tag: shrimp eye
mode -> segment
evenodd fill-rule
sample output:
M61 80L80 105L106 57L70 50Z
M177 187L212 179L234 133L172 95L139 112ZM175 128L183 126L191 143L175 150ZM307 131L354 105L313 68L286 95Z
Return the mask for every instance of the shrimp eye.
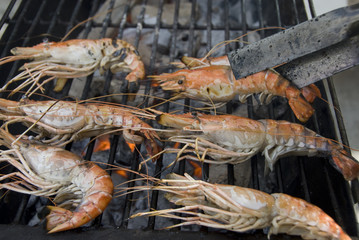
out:
M184 81L182 79L178 80L177 84L178 83L179 84L183 84Z

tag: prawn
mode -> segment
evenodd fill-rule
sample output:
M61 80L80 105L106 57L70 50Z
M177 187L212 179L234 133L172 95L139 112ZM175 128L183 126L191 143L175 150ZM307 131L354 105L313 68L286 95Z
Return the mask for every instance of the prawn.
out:
M15 167L19 171L0 176L0 181L9 180L5 183L0 183L0 189L7 189L21 193L44 197L50 197L55 196L53 200L58 206L48 206L49 213L46 217L47 221L47 230L51 233L63 231L79 227L89 222L101 214L112 199L113 191L113 184L110 175L104 170L92 162L85 161L75 154L61 148L39 144L33 144L25 140L16 140L14 136L0 128L0 144L8 148L7 150L0 150L0 162L6 162Z
M39 134L35 139L49 145L64 146L70 142L88 137L98 136L100 134L104 134L104 131L112 132L122 129L125 140L131 143L139 144L143 142L145 137L145 142L148 153L157 152L158 148L155 139L159 139L158 135L150 125L140 119L139 117L151 118L152 114L147 114L143 111L102 103L89 103L81 104L76 102L64 101L36 101L25 98L18 102L4 99L0 99L0 120L5 120L5 126L15 122L20 122L28 126L32 126L31 130ZM40 140L45 137L51 138L44 140Z
M178 115L163 113L156 118L161 125L179 129L171 134L170 141L186 144L183 149L165 149L164 152L178 152L178 159L189 158L215 164L229 163L236 164L246 161L259 152L265 157L266 168L272 170L275 163L279 158L291 155L298 156L306 155L308 156L321 155L329 157L333 166L340 171L346 180L353 180L359 176L359 163L347 152L338 144L327 138L323 137L311 130L299 124L268 119L260 120L254 120L232 115L208 115L199 113L195 114L190 113ZM185 152L191 152L197 155L197 157L191 156L179 156ZM206 158L209 155L213 160Z
M56 78L69 78L84 77L90 75L98 69L102 75L107 69L114 73L121 71L129 72L125 79L131 92L136 92L139 84L138 81L143 79L145 75L145 69L138 52L133 45L119 39L113 39L105 38L96 40L86 39L75 39L62 42L46 42L30 47L15 47L10 52L15 56L7 56L0 60L0 65L18 60L33 60L30 62L23 64L21 68L22 72L13 78L3 86L1 90L5 90L12 83L21 80L25 81L12 91L14 93L30 85L26 94L35 92L38 89L42 89L42 85ZM40 79L46 76L50 77L39 84Z
M179 94L174 98L184 98L186 97L208 103L224 103L234 99L238 94L240 102L245 102L248 97L256 93L260 93L260 98L261 103L269 103L273 96L279 96L287 98L289 105L298 119L302 122L306 122L314 113L314 109L310 104L303 96L300 90L289 81L281 76L273 70L269 69L246 77L238 80L236 80L229 65L228 59L221 59L217 61L221 64L214 64L210 62L206 65L202 65L191 63L185 58L184 62L191 67L188 69L184 69L176 71L172 73L166 73L159 75L149 76L160 83L163 90L175 91ZM309 100L314 100L315 97L311 94L306 94ZM309 93L308 89L304 89L306 93Z
M322 210L316 206L305 201L282 193L269 194L253 189L229 185L219 184L213 184L198 180L195 180L187 174L183 176L172 173L164 179L158 181L163 184L149 187L141 186L136 188L140 190L160 190L166 192L165 198L176 205L184 206L174 209L156 210L134 214L131 218L142 216L157 216L183 220L183 222L178 224L167 227L167 229L186 225L195 224L208 227L224 229L239 232L270 227L268 238L272 234L277 234L282 233L300 236L304 239L336 239L347 240L351 239L335 221ZM181 216L175 215L175 213L186 214ZM169 185L162 185L166 183Z
M181 58L181 62L178 62L172 63L176 66L180 68L184 68L186 67L190 69L194 69L202 67L215 65L230 66L230 64L229 60L227 56L213 57L201 58L197 58L184 56ZM321 98L321 94L319 89L315 84L311 84L309 85L304 87L300 89L301 92L303 96L309 103L313 103L314 101L317 97Z

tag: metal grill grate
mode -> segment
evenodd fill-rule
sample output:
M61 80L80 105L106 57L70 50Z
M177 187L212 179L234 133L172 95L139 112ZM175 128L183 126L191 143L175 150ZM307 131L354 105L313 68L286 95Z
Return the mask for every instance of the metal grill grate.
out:
M47 38L52 41L58 41L75 25L97 14L101 6L105 9L102 15L103 21L99 23L95 18L82 25L70 34L69 38L87 38L96 31L97 35L91 37L101 38L109 36L108 29L114 29L111 37L125 38L130 29L135 35L133 44L137 49L149 31L152 35L152 41L148 46L151 53L147 56L146 75L172 71L168 64L174 61L182 54L202 58L204 51L208 51L219 41L226 40L259 28L275 26L288 27L304 21L306 17L303 1L297 0L287 1L283 0L231 1L194 0L189 2L176 0L172 1L155 1L154 5L148 1L124 1L120 8L116 4L122 1L83 1L60 0L55 2L47 0L18 1L12 0L0 22L1 26L8 25L1 39L2 46L1 57L8 55L10 49L16 46L31 46L37 44ZM264 163L261 155L252 158L250 163L251 175L249 187L266 191L286 193L306 200L318 206L335 219L350 236L359 236L353 206L353 196L358 200L358 183L354 180L351 187L328 163L325 159L314 157L310 158L298 157L281 159L269 177L263 178ZM147 219L146 229L151 232L134 232L128 229L128 218L133 211L134 203L130 201L134 196L130 194L121 199L123 216L119 224L104 224L100 217L89 228L98 231L104 231L109 236L115 237L116 233L133 237L184 237L199 238L198 233L180 231L161 233L152 230L158 229L155 217ZM14 193L7 193L0 203L0 210L4 217L0 217L2 234L20 234L16 231L35 231L21 226L28 224L29 218L36 213L35 209L27 208L29 197ZM335 124L328 105L319 100L314 103L316 114L305 126L327 137L335 139ZM277 109L281 102L276 99L267 106L255 108L255 99L249 98L246 104L248 118L259 118L284 119L295 122L294 115L289 111L279 114ZM136 151L130 156L131 162L125 162L118 158L119 146L121 140L119 136L112 136L107 164L121 163L136 169L142 157ZM332 99L335 108L339 108L334 89L330 80L317 83L325 99ZM20 62L1 66L2 77L0 84L2 85L16 74ZM72 81L68 81L62 93L53 93L51 83L46 87L46 94L57 99L66 97L71 89ZM226 171L227 176L226 183L235 184L238 177L238 167L229 164ZM110 94L111 81L117 77L108 72L103 76L105 83L100 95ZM77 98L88 99L94 76L90 75L86 79L83 91ZM229 238L248 237L267 237L257 230L254 235L247 233L243 234L227 232L225 236ZM173 4L174 8L171 23L164 22L165 4ZM157 209L163 207L159 204L161 196L155 190L150 199L150 207ZM165 160L161 157L157 162L152 175L160 178ZM161 90L152 90L150 81L145 81L141 89L145 95L152 95ZM343 144L348 145L341 116L336 116ZM226 112L231 113L244 106L235 101L226 104ZM211 179L211 169L216 167L203 164L203 180ZM186 4L190 4L188 18L184 25L181 21L181 12ZM169 32L168 49L162 50L160 35ZM177 171L182 174L191 168L186 162L180 161ZM263 38L276 32L276 30L264 30L257 33L257 38ZM90 160L93 154L94 143L90 143L84 158ZM192 110L188 107L196 104L185 98L182 111L187 112ZM166 112L178 107L172 103L167 103L159 108ZM243 42L227 45L223 53L242 46ZM209 232L206 238L218 237L218 233L202 228L200 233ZM152 22L148 21L149 8L155 9ZM150 98L144 98L143 108L154 102ZM106 232L102 225L122 228ZM134 17L132 11L135 6L139 8L139 14ZM122 104L128 104L128 99L125 94L122 98ZM198 43L199 36L205 39L206 44ZM20 4L16 11L11 9L19 2ZM72 237L71 233L64 233L63 237ZM40 237L45 232L41 230L37 233ZM249 40L246 35L243 39L244 43ZM130 174L130 179L134 179L136 175ZM8 224L17 224L10 228ZM233 11L237 14L234 20ZM330 89L328 97L326 89ZM72 149L70 144L66 149ZM168 92L164 97L169 98ZM213 21L219 17L220 21ZM12 12L16 13L10 18ZM162 59L166 54L168 58ZM134 185L130 182L129 187Z

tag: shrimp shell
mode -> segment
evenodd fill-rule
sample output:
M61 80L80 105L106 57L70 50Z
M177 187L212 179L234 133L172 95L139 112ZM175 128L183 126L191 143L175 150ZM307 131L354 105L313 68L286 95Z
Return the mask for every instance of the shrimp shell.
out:
M184 56L180 59L182 63L174 63L177 67L184 68L186 67L190 69L194 69L203 67L208 66L217 65L226 66L230 66L230 64L229 60L227 56L214 57L200 58L196 58ZM306 100L310 103L313 103L314 101L317 97L321 97L321 94L319 89L315 84L311 84L309 85L304 87L300 89L302 94Z
M346 180L353 180L359 176L359 162L355 159L339 145L332 140L321 136L313 131L299 124L281 121L266 119L258 121L233 115L209 115L198 113L194 115L190 114L175 115L163 113L156 118L159 123L164 126L177 128L183 130L180 132L174 132L170 140L174 142L179 142L185 144L191 148L186 150L202 156L199 160L211 163L230 163L235 164L248 160L260 151L265 157L266 166L272 169L274 164L280 157L304 155L310 156L319 155L327 156L333 161L332 165L343 174ZM210 160L206 158L207 154L215 160ZM177 152L182 151L177 148Z
M129 142L139 144L143 142L143 137L146 138L145 143L149 143L146 146L149 153L158 152L158 147L155 138L159 139L157 134L150 125L138 118L137 116L142 116L150 119L152 115L140 110L132 109L102 103L94 103L80 104L75 102L65 101L36 101L27 99L23 99L19 102L4 99L0 99L0 119L7 121L6 124L17 122L21 122L28 126L34 124L31 130L41 134L35 138L40 141L43 137L51 137L47 140L42 140L43 143L59 146L63 146L72 141L88 137L97 136L107 131L122 129L124 134L124 138Z
M304 239L337 239L346 240L351 239L334 220L319 208L301 199L290 196L282 193L268 194L257 190L230 185L218 184L213 184L194 179L187 174L183 176L171 173L164 179L160 180L160 183L168 183L168 185L152 186L150 187L140 186L135 189L147 190L146 189L166 191L165 197L174 204L184 206L179 208L159 210L134 214L131 218L142 216L160 216L183 220L183 222L166 228L170 228L194 224L240 232L270 227L268 235L282 233L300 236ZM182 216L174 215L174 213L186 214L188 216Z
M130 83L130 89L133 93L138 87L138 81L143 79L145 75L145 69L138 52L131 44L119 39L113 39L106 38L97 40L85 39L75 39L62 42L45 42L32 47L17 47L12 49L11 52L14 56L9 56L0 60L0 65L17 60L33 60L25 64L19 69L23 71L2 87L3 91L13 82L26 79L20 86L13 90L13 94L25 87L31 85L27 93L33 93L45 83L55 78L72 78L88 76L98 69L102 75L107 69L114 73L121 71L129 72L125 79ZM36 84L40 79L46 76L51 77L44 81L41 85L35 88Z
M273 70L268 70L262 71L238 80L235 79L228 61L228 57L224 56L213 60L211 59L207 60L185 57L182 58L183 63L190 68L176 71L172 73L166 73L159 75L149 76L159 82L162 89L177 92L176 98L186 97L212 104L228 102L238 95L241 102L245 102L248 97L256 93L261 93L259 98L262 103L268 103L273 96L280 96L288 99L288 103L296 116L301 122L305 122L313 115L314 110L308 101L313 101L320 93L319 89L312 85L304 89L305 97L302 94L300 90L289 81L281 76Z
M77 228L92 220L102 213L112 199L113 189L113 184L111 178L107 172L92 162L87 162L83 160L78 156L68 151L61 148L29 143L29 142L21 140L15 141L15 137L0 128L0 141L1 145L7 146L10 150L0 150L1 161L6 161L18 169L19 172L11 173L1 177L0 181L7 179L12 181L0 184L0 188L7 189L22 193L45 197L56 196L53 200L58 206L48 206L50 212L47 216L47 230L51 233ZM22 181L14 181L20 178ZM17 175L17 179L12 177Z

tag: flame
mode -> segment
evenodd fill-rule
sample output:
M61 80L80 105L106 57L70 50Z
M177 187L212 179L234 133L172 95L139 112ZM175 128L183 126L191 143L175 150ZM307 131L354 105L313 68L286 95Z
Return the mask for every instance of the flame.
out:
M123 170L117 170L116 173L120 175L120 176L124 178L129 179L129 177L127 171Z
M187 161L194 167L194 171L193 175L198 178L202 178L202 167L197 163L193 161L189 160Z
M194 173L193 175L198 178L202 178L202 167L197 163L193 161L189 160L187 161L192 165L194 169ZM173 148L178 149L180 148L180 143L178 142L176 142L173 147Z
M135 148L135 144L133 143L127 142L126 140L126 142L128 145L132 153L133 153Z
M159 87L160 85L161 84L157 81L152 81L151 86L152 87Z
M104 151L110 149L110 135L108 134L104 135L103 135L97 138L96 141L94 148L94 151L92 152Z
M174 145L175 150L176 149L179 149L180 145L179 141L178 143L177 141Z

